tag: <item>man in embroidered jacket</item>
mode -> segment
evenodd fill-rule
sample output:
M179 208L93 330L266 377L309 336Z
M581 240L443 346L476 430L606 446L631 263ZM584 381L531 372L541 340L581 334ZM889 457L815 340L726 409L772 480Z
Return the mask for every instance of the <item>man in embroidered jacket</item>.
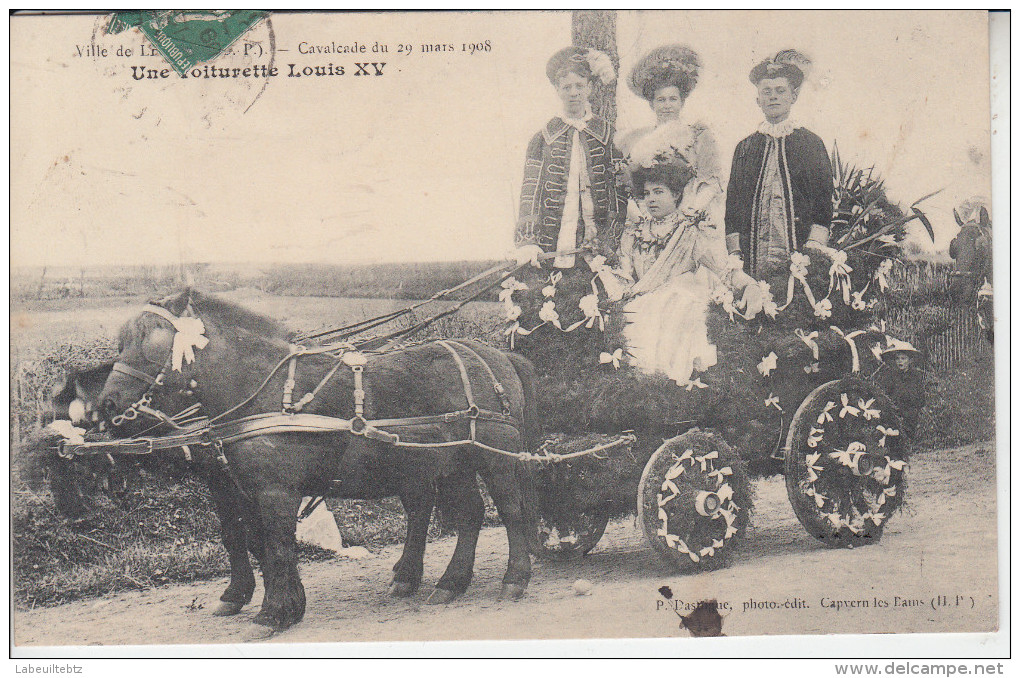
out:
M750 74L750 80L758 89L757 101L766 118L755 133L741 141L735 149L727 192L725 217L727 249L743 259L745 270L755 278L761 279L788 267L790 253L806 247L827 248L832 214L832 181L830 161L824 144L820 138L791 119L790 112L804 78L803 70L790 57L803 58L795 52L785 51L755 67Z
M542 252L565 251L588 245L612 259L619 239L620 217L626 210L626 198L618 191L616 170L622 158L614 147L612 129L607 121L592 113L589 100L594 76L610 82L615 76L607 56L593 50L571 47L557 52L547 64L547 74L563 104L563 115L552 118L532 139L528 146L515 239L518 261L535 261ZM574 255L558 256L551 262L554 268L569 269L584 260Z

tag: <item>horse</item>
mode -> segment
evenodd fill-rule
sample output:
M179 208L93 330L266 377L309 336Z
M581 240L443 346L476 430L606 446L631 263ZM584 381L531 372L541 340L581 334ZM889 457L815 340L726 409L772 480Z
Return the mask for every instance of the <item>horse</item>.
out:
M295 533L299 505L305 495L366 499L399 496L407 515L407 533L402 555L395 566L390 595L408 597L420 588L427 531L436 504L458 532L454 554L427 602L446 603L465 591L472 578L477 539L485 510L476 478L482 476L506 529L510 549L500 599L523 597L531 575L531 553L537 552L537 516L529 470L519 454L535 445L538 431L534 397L534 368L524 359L475 341L435 341L387 351L315 351L290 344L291 336L278 322L211 295L189 288L152 303L119 330L119 356L99 396L105 422L118 438L136 435L153 425L174 426L166 412L186 410L197 403L213 423L269 413L321 415L351 424L345 429L327 433L277 427L188 450L205 477L222 530L222 539L230 561L230 580L213 615L233 616L252 600L255 583L249 552L259 561L266 589L253 637L281 631L303 619L306 601L296 562ZM415 425L392 424L399 433L400 446L392 444L394 436L372 427L373 422L418 418Z
M991 222L987 208L973 200L966 202L962 216L960 210L954 209L953 214L961 229L950 245L949 252L954 261L954 270L951 275L949 291L953 303L962 306L972 305L977 309L978 317L990 343L994 340L994 325L991 287L993 262Z

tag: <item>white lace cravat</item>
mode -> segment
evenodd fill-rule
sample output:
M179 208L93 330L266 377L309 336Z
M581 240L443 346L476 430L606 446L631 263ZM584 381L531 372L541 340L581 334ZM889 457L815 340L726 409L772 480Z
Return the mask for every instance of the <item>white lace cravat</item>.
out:
M787 119L778 123L771 123L766 120L759 124L758 131L766 135L776 138L783 138L790 135L793 131L802 126L791 118Z

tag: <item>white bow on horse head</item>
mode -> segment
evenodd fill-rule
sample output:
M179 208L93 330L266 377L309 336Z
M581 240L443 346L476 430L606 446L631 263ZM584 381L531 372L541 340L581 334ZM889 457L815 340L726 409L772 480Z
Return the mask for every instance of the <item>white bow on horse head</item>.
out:
M185 361L190 364L194 362L195 356L194 350L204 348L210 340L204 335L205 329L203 321L199 318L192 316L176 316L168 310L154 304L146 306L145 311L160 316L172 324L175 330L172 348L172 370L180 372Z

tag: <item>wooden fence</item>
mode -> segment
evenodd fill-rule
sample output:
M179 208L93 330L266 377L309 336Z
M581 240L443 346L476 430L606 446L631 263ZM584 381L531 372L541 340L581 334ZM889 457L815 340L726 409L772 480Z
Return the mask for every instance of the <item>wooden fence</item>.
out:
M979 321L976 309L970 308L895 307L887 309L882 314L886 318L890 334L911 342L924 356L929 365L936 369L951 368L967 357L988 357L994 352Z

